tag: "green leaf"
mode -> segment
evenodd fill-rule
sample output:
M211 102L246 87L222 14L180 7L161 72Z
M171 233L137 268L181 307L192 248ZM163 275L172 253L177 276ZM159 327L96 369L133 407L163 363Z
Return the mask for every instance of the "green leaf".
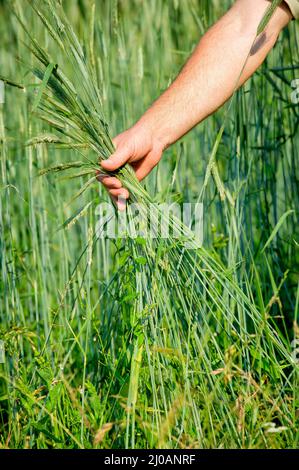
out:
M289 210L283 214L280 218L273 231L268 239L261 252L262 253L264 252L266 248L267 248L274 238L282 225L286 219L290 214L294 213L294 210Z
M258 27L257 32L257 36L259 36L265 29L273 15L276 9L282 2L282 0L273 0L272 2L267 9Z
M42 97L42 95L47 86L49 80L51 76L53 71L57 66L57 64L51 63L47 66L47 67L45 71L43 80L39 87L39 90L33 104L33 110L34 112L37 108L39 104Z
M135 260L134 260L137 264L142 265L148 264L147 263L147 261L145 257L140 256L140 257L135 258Z
M92 201L91 201L79 209L70 217L60 226L58 230L65 228L69 228L77 222L79 218L80 218L85 215L88 209L92 203Z

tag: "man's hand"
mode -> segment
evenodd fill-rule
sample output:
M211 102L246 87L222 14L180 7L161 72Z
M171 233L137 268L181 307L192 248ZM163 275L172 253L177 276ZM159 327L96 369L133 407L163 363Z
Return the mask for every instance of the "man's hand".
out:
M284 1L276 10L267 26L257 39L256 35L259 25L270 4L269 0L236 0L232 7L203 37L193 53L174 82L153 104L133 127L116 137L114 141L116 152L107 160L102 162L102 166L105 170L114 171L128 162L133 166L139 179L143 179L154 167L159 161L164 149L175 142L224 104L232 95L257 69L262 63L274 45L280 32L292 18L290 10ZM115 200L121 197L125 199L129 196L128 191L121 187L121 183L115 177L106 177L101 180ZM125 203L118 203L122 209Z
M141 180L146 177L157 164L160 161L165 145L154 137L150 128L142 123L138 122L131 128L115 137L113 140L116 150L108 159L101 162L101 165L104 170L113 171L117 170L127 163L131 165L135 171L138 179ZM117 204L119 209L125 208L125 201L129 196L128 190L122 187L121 183L116 177L104 176L99 174L98 178L108 190L110 194Z

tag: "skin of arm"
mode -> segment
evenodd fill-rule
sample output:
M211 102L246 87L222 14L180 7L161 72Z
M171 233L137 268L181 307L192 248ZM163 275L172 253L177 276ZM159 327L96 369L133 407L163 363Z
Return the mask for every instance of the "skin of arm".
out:
M217 110L231 97L236 87L241 87L262 63L275 44L280 32L292 18L291 12L284 1L276 10L264 32L256 39L257 28L269 4L269 0L237 0L228 12L205 33L193 53L175 80L166 91L162 94L133 126L113 139L116 150L109 158L100 164L105 171L114 171L127 163L131 164L139 180L145 178L161 159L164 150L178 140L195 126ZM121 211L125 206L125 201L130 195L116 177L104 176L99 173L98 179L104 184ZM244 64L249 54L245 68Z

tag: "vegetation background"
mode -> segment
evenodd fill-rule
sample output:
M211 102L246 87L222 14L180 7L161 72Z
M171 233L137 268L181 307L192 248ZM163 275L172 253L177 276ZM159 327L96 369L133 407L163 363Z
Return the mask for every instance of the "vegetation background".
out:
M294 361L294 341L299 335L297 320L299 303L298 256L299 107L291 99L291 81L299 77L298 26L294 22L282 33L274 50L257 73L234 98L217 155L217 163L221 182L234 200L234 206L219 194L219 187L211 177L205 187L204 180L212 149L226 111L220 110L167 151L160 165L144 183L156 201L196 201L200 192L204 207L204 246L227 270L227 278L233 277L258 313L256 318L248 320L237 295L224 294L212 274L192 312L183 311L172 297L164 292L153 272L151 279L153 285L138 287L144 267L144 259L134 255L136 244L143 245L143 240L129 242L102 240L93 246L92 237L97 220L96 205L109 197L96 183L82 197L83 201L67 204L85 180L63 180L57 175L38 176L39 170L56 162L76 160L75 152L42 144L28 145L29 140L49 128L36 117L32 108L37 81L27 70L34 61L30 50L24 45L28 40L11 10L13 3L36 39L50 48L59 65L61 58L42 23L26 2L0 0L0 76L25 87L6 86L5 103L0 106L0 154L1 162L0 211L0 290L1 338L5 348L5 361L0 366L0 441L3 448L113 448L180 447L294 448L298 446L298 362ZM96 71L106 115L113 135L130 126L174 78L204 33L231 5L232 1L202 0L102 0L97 2L93 19L93 0L62 0L68 17L81 41L93 46ZM57 230L83 204L92 201L88 211L66 230ZM156 292L157 303L145 301L147 288ZM219 295L228 314L223 316L215 301ZM235 327L235 314L244 328ZM158 319L146 326L150 316Z

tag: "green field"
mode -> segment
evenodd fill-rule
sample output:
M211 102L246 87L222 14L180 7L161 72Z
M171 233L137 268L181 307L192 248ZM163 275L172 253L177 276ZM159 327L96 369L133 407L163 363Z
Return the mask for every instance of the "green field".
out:
M110 199L103 187L95 181L78 196L90 176L69 177L73 172L50 172L40 176L41 169L80 160L82 154L97 166L98 154L90 148L52 142L59 132L38 116L39 92L47 85L31 73L38 65L28 33L47 51L84 98L86 83L79 69L74 71L43 22L26 0L0 0L0 79L5 81L5 103L0 105L0 301L2 362L0 366L0 447L9 448L297 448L299 443L298 358L295 339L299 339L299 250L298 218L299 198L299 105L292 100L292 81L299 76L299 33L297 21L286 27L265 63L227 105L166 151L164 158L144 183L146 194L132 182L134 198L159 203L203 202L204 210L204 247L184 251L181 243L141 238L97 239L95 231L98 221L97 205ZM170 84L206 30L224 13L233 2L213 0L103 0L94 2L90 0L61 0L68 17L80 41L94 83L98 86L103 112L112 137L134 123L159 94ZM210 175L211 153L223 124L224 130Z

